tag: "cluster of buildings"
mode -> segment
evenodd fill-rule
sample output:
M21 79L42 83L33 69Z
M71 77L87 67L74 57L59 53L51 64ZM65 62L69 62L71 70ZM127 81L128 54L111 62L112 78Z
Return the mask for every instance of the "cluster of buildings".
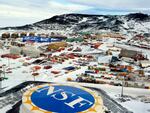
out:
M48 62L53 65L58 63L63 64L66 60L70 59L74 59L77 60L76 62L72 61L73 65L76 65L80 67L85 66L90 66L90 62L95 62L96 66L92 67L92 69L84 70L85 71L79 74L82 74L75 79L78 81L94 82L98 83L108 83L112 85L112 81L111 79L115 80L114 84L122 80L122 77L125 76L126 81L132 82L140 79L145 81L148 82L150 74L146 73L146 77L145 75L145 70L143 69L147 69L150 65L150 62L146 54L144 54L141 52L135 50L124 48L117 47L113 42L111 43L110 44L109 39L116 41L121 42L121 41L127 39L122 34L116 33L88 34L89 33L69 34L66 36L57 33L43 34L45 33L38 34L33 32L29 33L21 32L23 33L3 33L1 38L5 45L7 44L8 50L9 48L9 53L1 55L1 57L6 58L12 58L14 59L22 57L37 58L38 58L42 57L45 65L46 63L44 62ZM88 71L89 71L95 74L93 75L86 73ZM103 65L105 67L100 67L98 68L99 63ZM87 58L84 62L83 60L86 54L88 59ZM101 40L102 39L108 39L107 41ZM106 82L106 78L107 79L111 80L108 82L109 81ZM97 78L101 79L97 81ZM27 62L23 64L28 64ZM84 78L86 80L81 80ZM72 80L71 78L68 80ZM3 43L2 46L4 46ZM77 59L80 58L82 59ZM101 76L98 75L100 74ZM108 76L111 75L113 76Z
M34 77L34 81L55 82L80 82L98 84L107 84L115 86L122 86L129 87L150 89L150 62L148 54L144 53L141 51L129 48L117 46L115 43L118 42L122 44L127 39L124 35L117 33L109 33L95 34L91 33L67 34L66 36L53 32L49 34L43 33L39 34L32 32L29 33L23 32L19 33L3 33L1 37L0 46L2 52L0 54L0 59L4 59L0 64L1 75L5 74L8 78L8 81L3 81L4 76L0 76L1 80L7 84L12 82L17 81L21 82L26 80L29 81ZM36 113L40 112L44 113L45 111L52 112L60 112L65 113L69 111L74 112L80 112L84 111L95 113L107 113L108 111L103 104L101 97L87 89L75 86L69 85L58 85L46 84L46 85L34 87L33 89L29 89L23 96L22 100L22 104L20 113ZM56 103L65 108L62 109L56 109ZM4 69L4 65L8 63L10 64ZM51 101L50 103L46 103L47 99ZM139 36L135 36L140 38L141 41L143 38ZM78 105L82 105L80 107L80 111L79 110ZM9 72L8 76L6 74L6 71ZM58 92L56 94L55 89L56 88ZM12 64L9 59L13 60ZM14 64L14 68L10 66ZM128 42L132 42L132 38L131 40ZM86 103L81 103L84 101ZM138 38L134 38L135 40Z
M140 34L136 35L128 41L128 44L134 46L141 48L150 49L150 34L148 33L143 33L145 34Z

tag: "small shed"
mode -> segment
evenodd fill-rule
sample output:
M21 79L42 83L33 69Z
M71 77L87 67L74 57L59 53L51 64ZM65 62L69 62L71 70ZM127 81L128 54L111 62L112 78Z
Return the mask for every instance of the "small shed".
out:
M64 68L63 69L68 71L75 70L75 67L71 66Z

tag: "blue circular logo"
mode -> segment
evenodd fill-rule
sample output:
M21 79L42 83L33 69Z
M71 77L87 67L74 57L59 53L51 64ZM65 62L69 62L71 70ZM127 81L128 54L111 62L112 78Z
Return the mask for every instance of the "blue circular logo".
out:
M58 86L47 86L39 89L32 93L31 98L31 102L32 100L33 104L42 109L45 110L52 112L63 113L72 113L81 112L86 110L92 107L95 102L95 100L93 96L88 92L78 88L69 86L62 86L56 85Z

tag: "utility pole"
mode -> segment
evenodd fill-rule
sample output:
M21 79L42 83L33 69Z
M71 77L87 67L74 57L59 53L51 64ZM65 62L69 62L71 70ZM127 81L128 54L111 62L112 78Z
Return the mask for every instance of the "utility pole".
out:
M8 57L8 66L10 69L10 59Z
M2 87L2 76L1 75L3 71L1 69L0 72L0 90Z
M34 77L34 82L35 80L35 75Z
M123 76L122 84L121 97L125 96L124 95L124 90L125 80L125 76Z
M124 91L123 93L124 87L124 78L123 76L122 85L121 96L122 98L124 94L123 95Z
M3 71L4 77L5 79L5 64L3 67Z

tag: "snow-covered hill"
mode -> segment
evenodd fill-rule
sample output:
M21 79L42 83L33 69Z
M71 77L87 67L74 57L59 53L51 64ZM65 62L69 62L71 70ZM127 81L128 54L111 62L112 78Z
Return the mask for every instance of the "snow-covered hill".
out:
M67 14L55 16L51 18L44 20L38 22L33 24L23 26L15 27L10 27L0 28L0 30L22 30L32 30L36 31L43 30L55 30L72 32L85 31L96 32L107 31L122 32L126 33L131 32L138 32L136 33L145 32L149 32L150 30L150 16L146 14L138 13L133 13L135 14L121 15L96 15L78 14Z

